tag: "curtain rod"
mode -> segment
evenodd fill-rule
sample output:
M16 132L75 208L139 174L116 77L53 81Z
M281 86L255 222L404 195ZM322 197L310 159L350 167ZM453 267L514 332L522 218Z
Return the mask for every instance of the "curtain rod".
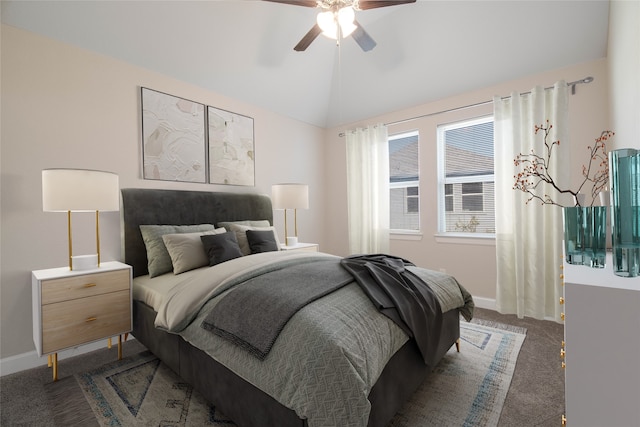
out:
M493 100L489 100L467 105L425 114L406 119L385 123L386 126L400 124L415 120L432 116L466 109L488 104L493 102ZM571 95L575 94L576 90L576 85L581 84L586 84L590 83L595 79L591 76L567 83L567 85L571 87ZM526 95L531 93L531 91L520 93L520 95ZM344 131L337 136L342 137L346 136ZM552 89L553 86L543 88L546 90ZM509 100L510 96L500 98Z

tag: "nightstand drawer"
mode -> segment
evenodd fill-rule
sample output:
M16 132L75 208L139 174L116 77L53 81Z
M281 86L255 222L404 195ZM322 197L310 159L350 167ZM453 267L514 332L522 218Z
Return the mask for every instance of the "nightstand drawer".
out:
M110 336L118 335L131 330L131 316L130 293L128 289L120 291L46 305L42 307L42 354L56 352L65 348L79 345Z
M42 282L42 292L41 301L43 305L74 299L87 297L116 291L129 289L129 279L130 271L126 269L104 272L44 280Z

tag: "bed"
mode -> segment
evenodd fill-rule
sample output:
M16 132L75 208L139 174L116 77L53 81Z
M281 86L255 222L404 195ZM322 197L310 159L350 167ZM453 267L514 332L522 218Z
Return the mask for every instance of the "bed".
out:
M222 337L208 332L203 325L222 299L244 286L244 270L272 269L271 265L310 263L320 266L337 259L331 255L284 251L245 255L215 266L194 268L179 274L169 272L151 277L148 253L141 231L146 226L197 226L210 223L214 230L222 230L220 223L260 224L264 227L247 227L262 230L272 223L273 210L268 195L131 188L122 190L123 249L125 262L132 266L134 279L134 326L132 335L239 426L309 426L354 425L384 427L435 366L436 362L459 340L459 324L461 312L469 321L473 311L473 300L452 277L433 272L427 274L441 275L452 287L440 289L441 293L459 293L457 307L443 306L438 329L438 340L431 346L432 358L428 365L414 339L410 339L386 317L378 312L354 281L318 298L295 313L281 331L265 358L260 359ZM340 322L341 327L351 321L351 313L332 312L333 305L352 304L346 311L366 312L366 323L362 329L383 327L386 341L382 344L367 341L356 344L347 343L337 350L326 350L340 354L334 362L320 361L315 349L293 355L292 346L302 348L315 344L310 340L314 333L295 334L294 323L327 319L329 329L337 327L330 322ZM225 271L225 278L215 292L200 289L209 279L204 276L219 272ZM177 306L194 306L196 311L176 317L167 313L170 302L178 300ZM332 363L339 369L355 371L355 379L341 380L352 374L322 372ZM390 353L379 361L366 360L370 353ZM320 328L317 336L326 335Z

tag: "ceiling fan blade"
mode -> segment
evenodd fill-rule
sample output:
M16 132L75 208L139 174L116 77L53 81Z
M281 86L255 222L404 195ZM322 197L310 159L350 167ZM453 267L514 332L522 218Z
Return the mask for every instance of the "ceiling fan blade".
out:
M362 49L362 50L366 52L371 50L376 47L377 44L371 37L363 28L359 22L355 21L353 22L358 26L351 35L357 43Z
M295 51L302 51L306 50L309 45L316 39L318 35L322 33L322 30L317 23L311 29L300 41L294 48Z
M317 7L317 2L314 0L262 0L264 1L294 5L308 7L313 7L313 8Z
M391 6L406 4L410 3L414 3L417 1L415 0L359 0L359 10L365 10L384 7Z

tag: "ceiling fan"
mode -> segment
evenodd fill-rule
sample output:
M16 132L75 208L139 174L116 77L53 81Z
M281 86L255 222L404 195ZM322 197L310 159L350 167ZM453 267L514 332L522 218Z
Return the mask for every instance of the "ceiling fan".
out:
M351 35L363 51L371 51L377 44L355 19L355 11L371 9L413 3L417 0L264 0L267 1L321 9L317 17L316 23L294 48L295 51L304 51L321 33L330 38L338 40Z

